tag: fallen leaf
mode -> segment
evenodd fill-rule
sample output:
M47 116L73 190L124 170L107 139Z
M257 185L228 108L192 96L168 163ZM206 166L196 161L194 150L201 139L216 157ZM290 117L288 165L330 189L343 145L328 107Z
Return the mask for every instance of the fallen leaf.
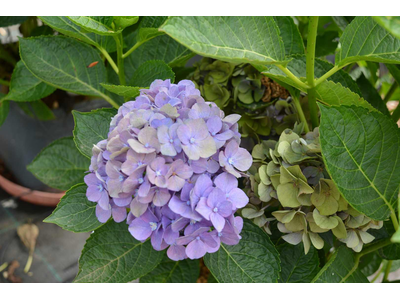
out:
M33 258L33 253L35 249L37 238L39 234L39 230L37 226L34 224L24 224L20 226L19 226L17 230L18 235L23 243L28 249L29 251L29 255L28 260L25 267L24 272L28 274Z

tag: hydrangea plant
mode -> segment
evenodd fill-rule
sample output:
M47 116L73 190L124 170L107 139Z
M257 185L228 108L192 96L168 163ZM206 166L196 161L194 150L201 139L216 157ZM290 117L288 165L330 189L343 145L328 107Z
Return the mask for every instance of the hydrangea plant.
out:
M400 135L397 123L400 117L400 107L390 112L385 102L398 95L400 53L397 17L55 17L40 17L44 22L59 32L58 36L44 36L19 40L21 60L29 72L46 84L75 93L103 98L113 107L85 113L74 112L76 125L73 137L53 142L28 167L38 178L56 188L69 189L52 215L45 220L75 232L92 232L82 251L76 282L127 282L138 278L142 282L196 282L202 261L210 272L209 281L232 282L368 282L373 272L384 273L383 281L387 281L395 261L400 259L399 231ZM268 102L262 98L272 83L285 89L285 96ZM265 110L254 114L284 122L266 124L254 117L251 105L268 103ZM246 117L257 123L262 133L241 139L240 132L250 133ZM192 72L183 66L194 53L204 56ZM276 114L267 116L268 107L276 107Z

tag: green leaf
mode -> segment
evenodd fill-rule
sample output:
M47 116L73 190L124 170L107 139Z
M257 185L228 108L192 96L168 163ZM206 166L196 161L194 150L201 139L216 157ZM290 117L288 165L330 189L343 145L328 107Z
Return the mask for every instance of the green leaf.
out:
M296 54L304 54L305 52L303 41L298 28L295 24L292 17L288 16L277 16L273 17L280 31L280 35L284 44L285 50L285 57L289 57Z
M360 262L358 268L365 276L369 276L375 273L379 268L382 262L382 258L379 256L377 252L373 252L368 254L361 257Z
M398 16L374 16L373 19L383 27L394 36L399 39L400 39L400 17Z
M335 63L337 67L342 67L348 64L362 60L387 63L400 63L400 40L396 38L375 22L372 17L360 17L355 18L345 29L340 39L341 48L335 58Z
M163 32L159 31L159 27L163 24L168 17L164 16L145 16L140 18L141 20L138 29L128 34L124 38L124 40L127 45L134 45L137 43L143 43L147 41L156 36L165 34Z
M200 264L199 260L193 260L187 259L179 261L172 261L165 255L161 263L152 271L143 277L139 278L141 283L196 283L199 276L200 270Z
M341 31L344 31L346 27L347 27L349 23L346 19L345 17L339 16L332 16L332 18L335 23Z
M112 282L129 282L145 275L153 270L161 261L164 255L164 251L157 251L153 249L150 240L142 243L133 238L128 230L128 226L125 222L119 223L111 221L95 231L87 240L79 260L79 272L74 282L94 282L99 283Z
M140 94L140 89L143 89L140 87L127 86L119 85L114 85L102 83L101 85L107 90L118 95L125 97L135 98L136 97Z
M223 16L205 17L198 16L194 17L170 17L160 29L164 31L173 38L194 52L200 55L237 63L272 64L286 65L289 60L285 60L285 46L280 35L279 28L275 22L273 17L229 17Z
M82 156L75 146L72 136L56 140L41 151L31 163L26 168L41 181L51 187L62 190L67 190L72 186L83 182L84 172L88 170L90 162L86 157Z
M0 96L0 126L4 123L6 119L9 112L9 101L2 101L1 98L1 93Z
M355 258L351 250L345 246L340 246L335 252L330 259L312 281L318 283L343 283L341 282L350 283L369 283L368 279L363 275L359 269L355 268Z
M108 108L104 108L88 112L82 112L74 111L72 112L75 122L75 127L73 133L74 137L74 141L78 150L85 156L89 158L92 156L92 151L93 145L97 144L101 140L107 139L110 125L111 119L117 113L116 109Z
M304 248L302 244L295 245L297 246L286 243L278 247L278 250L280 254L281 264L281 274L279 282L292 283L308 283L315 277L319 270L319 261L318 254L317 250L313 247L311 247L307 255L304 254Z
M379 93L366 77L362 73L361 75L357 80L356 82L360 89L365 100L369 102L371 105L379 111L386 115L390 115L390 114L386 106Z
M320 135L321 148L327 170L344 198L357 210L375 220L385 220L396 209L400 178L400 132L396 125L389 117L377 112L369 112L365 108L352 106L328 107L320 105L321 114Z
M0 27L7 27L13 25L20 24L27 20L29 18L26 16L0 16Z
M327 31L320 35L318 33L316 40L316 45L317 45L315 54L317 57L321 57L326 56L332 54L334 54L336 49L338 45L338 32L332 31Z
M119 28L123 29L129 26L136 24L139 20L139 16L115 16L114 19L114 21Z
M81 29L81 27L72 22L68 17L62 16L40 16L39 18L45 23L57 31L68 36L76 38L84 42L94 46L103 48L107 51L111 53L116 51L116 44L114 39L110 36L105 36L86 31Z
M83 95L98 96L103 98L107 98L100 83L106 81L106 73L104 65L98 52L88 45L68 37L60 36L42 37L20 39L20 52L22 60L30 72L45 82L61 89ZM100 62L92 68L88 68L88 65L96 61Z
M145 43L139 47L130 55L124 60L126 77L129 83L133 74L140 65L147 61L152 60L162 60L171 67L180 66L184 65L188 59L192 57L193 53L185 47L181 45L168 36L166 35L155 37L155 38Z
M35 101L43 98L49 95L55 91L55 88L45 83L32 74L26 67L22 61L19 61L16 66L14 70L11 78L10 87L10 91L6 97L9 100L26 102L29 101Z
M90 232L104 225L98 221L95 212L97 203L91 202L87 200L86 194L87 184L79 184L74 186L69 190L65 194L56 208L50 216L46 218L43 222L56 224L66 230L74 232Z
M148 61L139 66L133 75L129 82L131 86L141 87L145 86L149 86L154 80L159 79L165 80L167 79L171 79L171 82L174 82L175 75L171 68L164 62L160 60L154 60L152 61Z
M28 103L31 105L33 112L34 115L40 120L44 121L53 120L56 118L53 112L43 101L39 100L31 102Z
M280 266L279 255L268 235L261 229L250 221L245 220L243 229L241 233L242 238L237 245L231 246L221 244L220 248L217 252L210 254L206 254L204 261L206 265L217 280L224 283L261 282L277 282L280 271Z
M102 35L114 35L119 34L122 30L115 31L112 27L112 22L113 24L114 17L110 16L67 16L71 21L82 28L88 31L96 33Z

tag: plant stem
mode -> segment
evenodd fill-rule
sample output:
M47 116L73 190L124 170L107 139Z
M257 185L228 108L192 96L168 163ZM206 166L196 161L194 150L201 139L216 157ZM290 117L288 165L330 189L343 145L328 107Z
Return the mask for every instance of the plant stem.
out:
M334 66L334 67L322 76L315 81L315 86L318 86L320 84L335 73L340 70L340 68L336 66Z
M308 124L308 123L305 116L298 97L292 95L293 101L294 104L298 113L300 120L304 123L304 127L305 133L308 133L310 130Z
M395 231L399 230L399 225L396 215L394 211L392 211L391 216L391 218Z
M126 85L125 75L124 68L123 49L123 38L121 33L114 37L117 47L117 61L118 67L119 73L118 71L119 80L121 85Z
M386 282L388 281L388 277L390 273L392 265L392 262L394 262L390 260L389 262L388 260L386 267L384 275L382 282Z
M346 276L342 278L341 283L344 282L357 270L361 257L368 254L376 251L383 247L387 246L392 243L391 242L390 239L387 239L382 241L368 247L359 253L355 255L355 260L353 268L349 271Z
M383 266L379 266L381 267L379 268L376 275L375 276L370 282L373 283L378 279L382 272L383 268Z
M6 81L7 80L0 79L0 83L1 85L10 86L10 82Z
M277 65L278 68L285 73L288 77L294 81L297 85L305 90L306 90L310 87L305 83L303 82L294 75L290 70L285 67L284 67L281 65Z
M391 86L389 90L385 96L383 100L386 104L390 99L391 97L394 93L398 87L399 86L397 82L395 81Z
M103 93L101 93L101 97L102 97L115 108L117 109L121 106L119 105L112 99L107 95Z
M311 118L313 128L318 127L319 122L318 117L318 108L316 102L316 95L314 75L315 52L316 40L318 25L318 16L316 17L309 17L308 33L307 42L306 67L306 74L307 82L310 88L307 90L309 107Z
M114 61L109 54L104 48L100 47L98 47L98 49L104 56L110 64L113 69L116 73L117 74L119 74L119 70L117 66Z
M130 48L127 52L122 55L123 60L124 59L128 56L134 51L141 45L144 43L142 42L137 42L135 45Z

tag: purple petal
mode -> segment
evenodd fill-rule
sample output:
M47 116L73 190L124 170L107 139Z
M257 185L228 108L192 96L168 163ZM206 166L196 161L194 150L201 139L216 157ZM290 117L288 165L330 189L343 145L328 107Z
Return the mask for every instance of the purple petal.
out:
M126 208L120 207L113 207L112 210L112 216L115 222L119 223L125 220L127 216L127 213Z
M191 259L198 259L202 257L206 254L206 247L202 240L195 240L189 243L186 248L186 255Z
M207 200L206 198L202 198L198 203L196 207L196 211L202 215L206 220L210 220L210 215L212 212L212 208L210 208L207 204Z
M183 246L175 245L171 245L167 251L167 254L170 259L176 261L182 260L186 258L185 247Z
M140 241L143 241L150 237L150 236L153 232L149 223L144 221L140 218L135 218L131 223L129 227L129 231L134 238Z
M96 216L98 220L102 223L106 223L107 221L111 216L111 209L107 210L102 209L99 205L96 205Z
M225 218L220 215L217 213L212 212L210 215L210 219L213 225L218 232L221 232L225 225Z

